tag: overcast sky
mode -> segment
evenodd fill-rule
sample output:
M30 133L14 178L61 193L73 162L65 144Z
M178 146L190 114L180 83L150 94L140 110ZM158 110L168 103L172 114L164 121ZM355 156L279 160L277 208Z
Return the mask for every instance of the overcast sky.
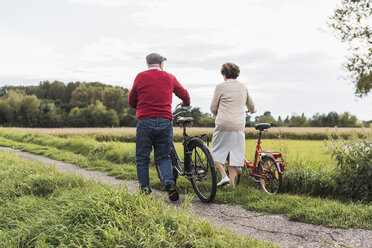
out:
M372 119L372 95L361 99L353 96L354 88L342 66L348 53L347 46L334 38L326 24L327 18L339 4L339 0L224 0L38 0L0 0L0 85L36 85L43 80L68 82L73 81L96 81L130 88L137 73L146 69L145 57L148 53L157 52L168 58L165 64L165 70L175 75L190 93L192 106L201 108L202 112L208 112L215 85L223 81L220 71L221 65L226 62L234 62L241 67L240 81L246 84L258 110L259 115L269 110L276 117L304 113L308 118L317 113L340 112L349 111L363 121ZM175 96L174 102L180 102Z

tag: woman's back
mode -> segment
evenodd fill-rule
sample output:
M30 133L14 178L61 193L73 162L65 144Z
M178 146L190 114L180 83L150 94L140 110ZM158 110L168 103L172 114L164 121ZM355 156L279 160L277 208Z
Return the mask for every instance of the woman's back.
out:
M245 106L247 106L250 111L254 113L254 106L252 101L248 93L246 86L235 79L229 79L224 82L217 85L215 91L211 106L212 113L216 114L216 130L235 130L240 131L244 130L245 124Z

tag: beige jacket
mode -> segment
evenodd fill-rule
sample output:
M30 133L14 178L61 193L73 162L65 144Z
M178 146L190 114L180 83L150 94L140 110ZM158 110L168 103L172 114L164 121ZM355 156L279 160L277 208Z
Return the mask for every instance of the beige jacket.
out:
M251 113L255 113L256 111L254 104L251 98L245 85L235 79L229 79L224 82L219 84L216 86L210 108L211 112L216 115L215 126L215 130L243 131L245 127L245 105Z

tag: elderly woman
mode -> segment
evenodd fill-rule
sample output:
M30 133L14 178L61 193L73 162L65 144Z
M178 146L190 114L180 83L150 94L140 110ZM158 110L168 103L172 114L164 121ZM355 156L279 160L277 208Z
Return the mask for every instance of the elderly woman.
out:
M237 80L240 73L240 67L233 63L226 63L222 65L221 72L225 81L216 86L210 108L211 112L216 115L215 125L215 129L213 134L211 151L214 160L220 172L222 177L221 181L217 185L219 186L227 184L234 187L234 183L236 171L236 167L240 167L244 165L245 142L245 136L244 132L245 124L245 106L252 113L256 112L253 102L245 85ZM228 170L230 178L226 174L224 165L226 160L228 163Z

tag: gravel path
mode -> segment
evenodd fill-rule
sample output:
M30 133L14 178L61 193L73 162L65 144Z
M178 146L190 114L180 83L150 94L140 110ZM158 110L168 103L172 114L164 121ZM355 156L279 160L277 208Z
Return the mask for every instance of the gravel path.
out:
M191 202L190 206L192 212L203 218L209 220L211 224L217 227L225 228L239 235L244 236L249 235L261 240L272 242L282 247L365 247L372 248L372 231L361 229L336 229L297 222L289 221L285 218L279 215L267 214L248 211L239 206L234 206L223 204L202 204L196 196ZM127 186L130 192L135 192L138 187L137 181L129 181L119 180L113 177L108 176L107 173L86 170L74 165L54 160L38 155L36 155L4 147L0 147L1 151L12 152L21 157L28 160L33 160L54 166L58 171L79 175L85 178L116 186ZM163 197L165 193L161 191L154 190L154 195ZM182 195L180 201L174 205L181 205L186 198Z

